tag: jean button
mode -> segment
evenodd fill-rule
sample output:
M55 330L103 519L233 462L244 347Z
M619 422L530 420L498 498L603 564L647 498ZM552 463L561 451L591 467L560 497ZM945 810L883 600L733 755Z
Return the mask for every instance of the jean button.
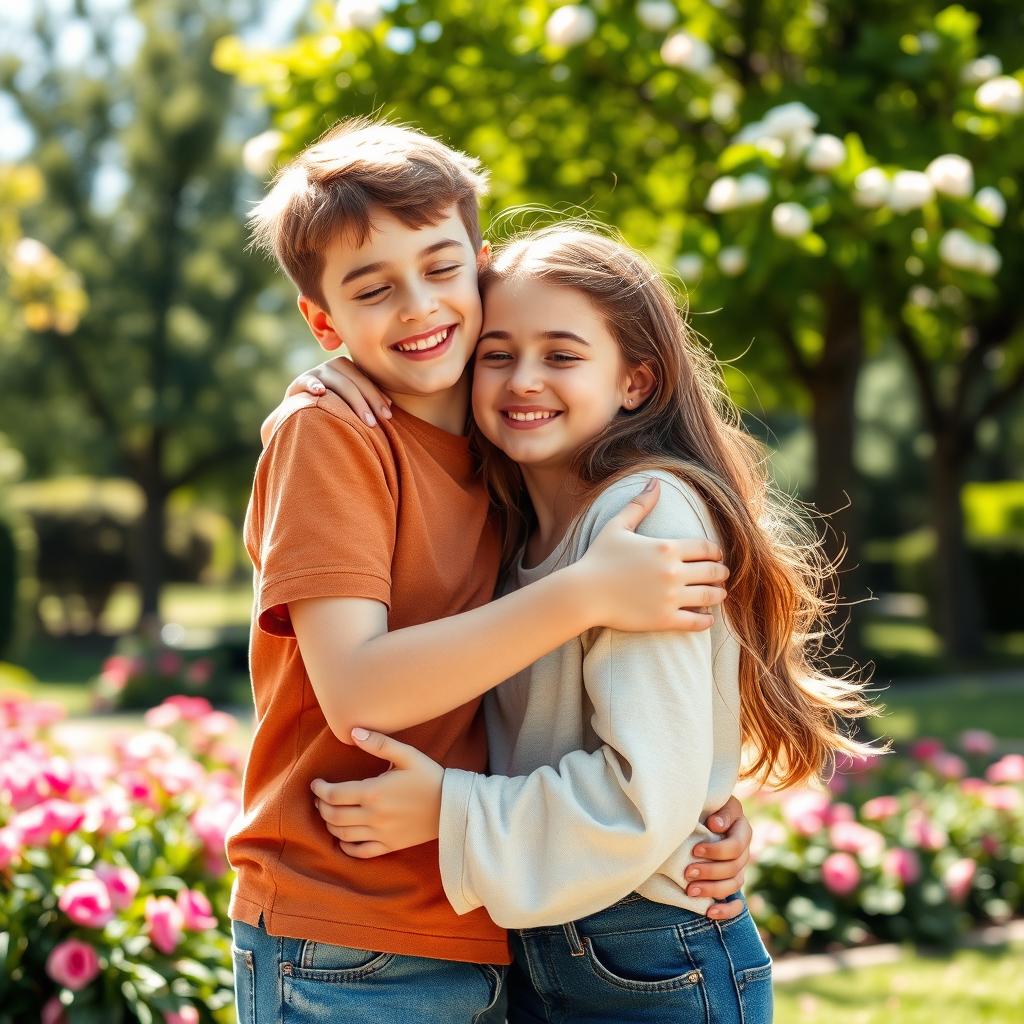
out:
M694 971L689 974L687 979L691 984L695 984L700 980L700 976L699 972Z

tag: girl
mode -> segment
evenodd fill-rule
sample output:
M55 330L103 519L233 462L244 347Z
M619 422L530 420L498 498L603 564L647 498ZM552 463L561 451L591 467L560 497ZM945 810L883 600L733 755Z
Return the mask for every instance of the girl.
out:
M313 785L321 815L347 855L368 858L438 837L445 894L459 913L484 905L495 921L513 929L508 1021L705 1021L759 1024L771 1020L771 963L747 911L721 923L703 916L711 900L679 881L713 836L704 822L743 775L789 786L821 775L836 752L863 754L866 748L843 733L839 720L869 713L858 684L826 677L814 664L826 606L820 594L829 566L768 485L759 450L718 388L713 362L694 340L665 283L647 259L607 236L580 227L556 225L507 245L483 275L484 326L474 361L473 407L483 471L496 503L506 510L507 590L523 586L581 557L602 527L652 474L661 482L661 500L640 531L667 538L707 535L720 541L731 569L727 610L707 633L634 635L593 629L492 691L486 709L492 776L443 769L411 747L361 729L353 733L359 746L394 765L375 780ZM741 745L753 755L741 769Z

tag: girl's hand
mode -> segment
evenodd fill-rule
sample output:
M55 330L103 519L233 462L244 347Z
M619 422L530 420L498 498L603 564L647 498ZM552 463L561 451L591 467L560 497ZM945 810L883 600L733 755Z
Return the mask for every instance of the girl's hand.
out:
M690 865L686 870L687 894L696 897L711 897L716 900L721 900L740 891L744 881L744 870L749 861L752 829L744 815L741 803L733 796L728 802L708 818L707 826L711 831L724 835L720 841L695 846L694 857L706 858ZM715 903L707 910L707 916L719 920L729 919L742 913L745 904L741 899L724 903Z
M375 778L331 784L318 778L310 785L315 797L315 806L344 853L355 858L367 859L431 841L438 837L442 786L444 770L439 764L415 748L384 735L357 728L352 730L354 745L374 756L391 762L391 768Z
M668 630L700 631L709 628L714 620L710 609L727 599L723 585L730 572L721 562L722 553L717 543L706 539L661 539L639 536L634 531L658 501L659 481L653 477L645 489L602 529L584 556L568 569L580 579L583 598L591 602L593 624L631 632L654 632Z
M336 394L365 422L372 427L377 425L379 417L390 420L392 400L387 396L347 357L339 356L326 361L296 377L287 388L285 398L305 392L317 397L322 396L329 390ZM277 413L271 413L261 428L261 439L266 444Z

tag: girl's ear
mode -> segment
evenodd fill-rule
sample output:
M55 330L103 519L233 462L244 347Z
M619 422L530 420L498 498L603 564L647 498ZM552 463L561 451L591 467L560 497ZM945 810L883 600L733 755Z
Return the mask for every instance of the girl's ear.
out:
M641 364L627 373L623 395L623 407L627 410L636 410L651 395L657 384L657 379L649 367L645 364Z
M492 257L492 252L490 242L484 239L477 254L477 265L478 273L483 271L488 267Z
M311 299L304 295L299 295L297 300L298 308L320 346L327 351L332 351L341 347L343 342L335 329L330 316L326 311Z

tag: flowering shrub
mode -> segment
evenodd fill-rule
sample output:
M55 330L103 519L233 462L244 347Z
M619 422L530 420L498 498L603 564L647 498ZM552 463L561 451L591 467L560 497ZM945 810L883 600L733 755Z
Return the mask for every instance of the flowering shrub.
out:
M808 790L759 795L748 802L755 832L750 889L750 908L776 950L816 948L835 943L850 945L872 940L913 940L944 945L976 922L1006 920L1024 907L1024 755L1010 754L993 761L994 739L987 733L975 729L961 734L958 752L946 750L940 740L920 739L905 755L843 765L826 791Z
M2 1020L58 1022L121 1020L175 1024L234 1020L229 928L226 912L230 878L223 851L225 832L239 810L239 746L234 719L194 696L172 697L146 714L146 729L112 742L103 752L63 750L49 735L49 727L64 714L58 706L9 695L0 697L0 1009Z
M202 696L217 703L232 696L224 689L227 681L213 657L203 656L188 659L176 650L158 645L145 645L137 636L122 640L117 651L105 660L94 685L93 706L96 711L151 708L169 694L182 692Z

